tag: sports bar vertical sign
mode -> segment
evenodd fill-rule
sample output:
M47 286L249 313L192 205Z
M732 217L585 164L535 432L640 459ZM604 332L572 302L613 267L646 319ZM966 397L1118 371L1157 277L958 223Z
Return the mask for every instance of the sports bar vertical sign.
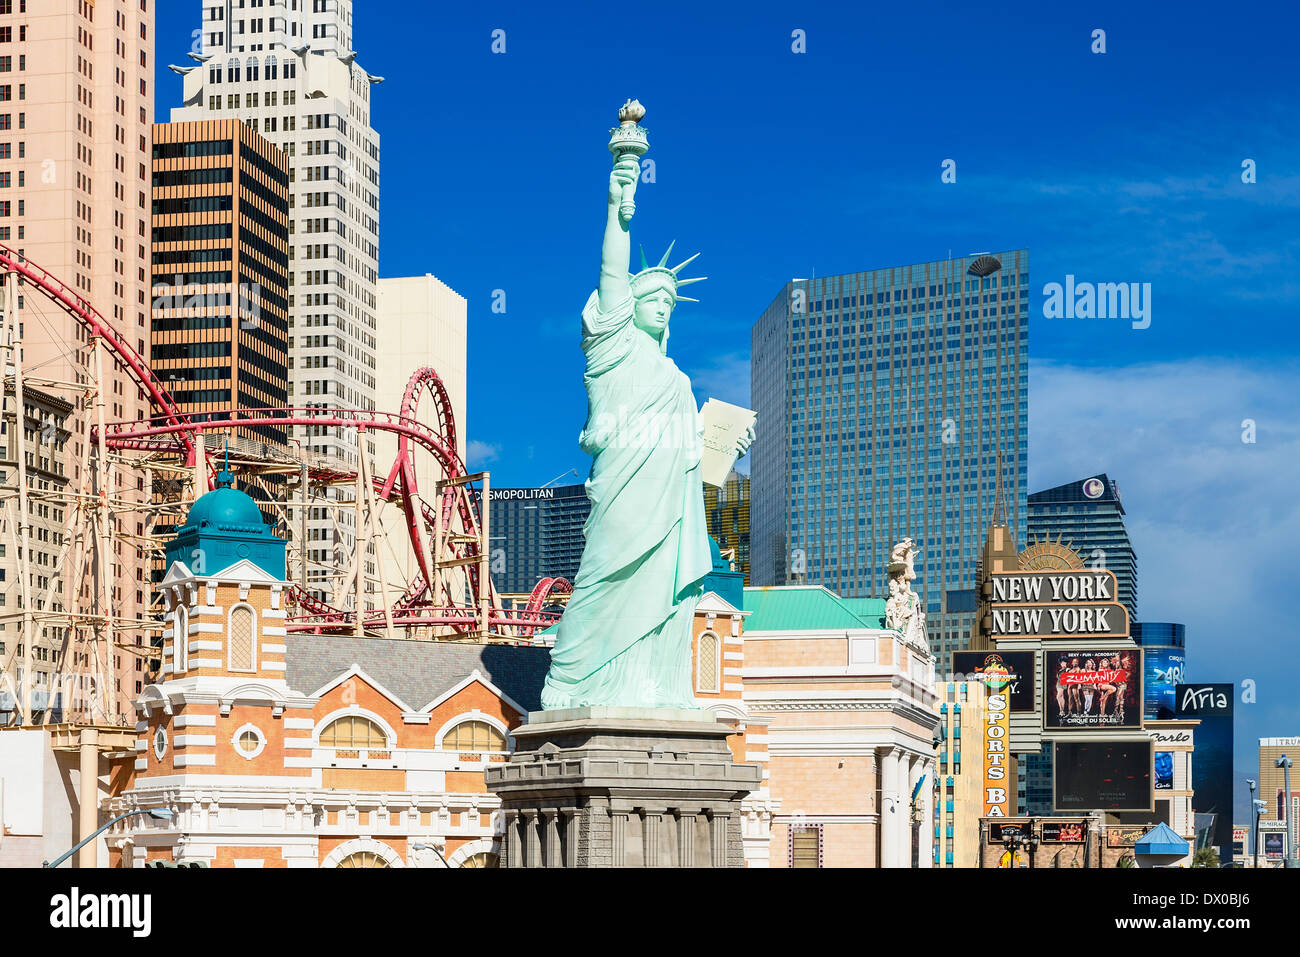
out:
M1010 725L1009 688L1010 675L985 668L984 681L986 690L984 724L984 817L1006 817L1010 810L1009 783L1007 777L1007 743Z

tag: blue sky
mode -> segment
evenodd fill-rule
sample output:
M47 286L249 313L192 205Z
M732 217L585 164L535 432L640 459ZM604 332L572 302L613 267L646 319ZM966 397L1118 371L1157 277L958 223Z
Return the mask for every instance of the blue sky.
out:
M1037 490L1105 470L1120 483L1139 557L1140 619L1187 622L1191 680L1257 680L1257 703L1238 705L1237 770L1253 774L1257 736L1300 734L1300 662L1289 646L1300 519L1293 488L1300 457L1297 326L1300 311L1300 162L1294 45L1298 17L1292 5L1004 4L569 4L432 5L364 0L354 13L358 62L387 81L375 89L374 124L382 136L381 276L433 273L469 298L469 465L491 469L495 486L538 484L589 464L575 444L585 413L577 314L596 279L609 155L604 146L618 106L631 95L645 103L657 182L640 187L632 239L656 257L672 238L708 279L673 317L672 353L704 396L748 403L750 325L789 277L838 273L1026 245L1031 253L1030 487ZM1042 286L1070 275L1094 282L1150 282L1152 325L1138 331L1122 320L1041 319ZM201 8L197 0L166 0L158 18L159 119L179 101L179 81L164 65L182 62ZM940 182L943 160L956 160L957 182ZM1093 29L1106 30L1106 53L1091 53ZM506 53L491 53L492 30L505 30ZM793 30L805 30L807 53L791 52ZM1256 442L1242 443L1242 420L1255 421ZM1241 182L1245 159L1255 161L1257 183ZM495 289L505 292L505 314L490 310Z

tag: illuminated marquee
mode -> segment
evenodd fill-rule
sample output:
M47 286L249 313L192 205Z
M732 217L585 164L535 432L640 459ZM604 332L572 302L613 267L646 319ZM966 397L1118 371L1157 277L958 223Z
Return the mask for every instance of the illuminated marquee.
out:
M1108 570L1050 570L993 573L985 593L990 603L987 623L990 636L997 637L1075 638L1080 637L1127 637L1129 633L1128 611L1116 600L1117 586L1114 573Z
M1009 733L1009 699L1006 691L994 691L990 688L987 694L985 716L984 795L984 817L1006 817L1010 809L1010 798L1007 777L1007 741Z

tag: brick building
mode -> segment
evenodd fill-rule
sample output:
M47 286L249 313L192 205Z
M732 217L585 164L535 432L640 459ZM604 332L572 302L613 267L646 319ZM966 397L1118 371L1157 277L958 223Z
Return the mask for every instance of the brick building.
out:
M933 858L932 789L939 718L934 683L934 657L923 639L917 644L896 628L886 627L884 599L845 599L821 586L746 588L742 699L752 720L766 723L765 757L769 792L780 805L771 825L771 866L812 867L929 867Z
M499 801L483 787L483 769L508 753L510 733L538 703L549 654L540 648L285 634L284 542L269 532L252 498L229 486L229 472L221 485L196 502L168 550L169 570L162 584L168 617L161 680L139 696L135 757L121 787L104 807L105 817L137 808L169 807L176 816L165 823L142 815L118 825L106 836L113 866L139 866L157 861L198 862L212 866L285 867L494 865L499 847Z

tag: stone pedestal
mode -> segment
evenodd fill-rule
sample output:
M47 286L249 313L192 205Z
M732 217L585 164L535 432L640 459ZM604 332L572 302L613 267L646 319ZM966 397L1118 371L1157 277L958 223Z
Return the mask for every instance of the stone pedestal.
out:
M707 711L603 707L531 712L528 723L513 731L517 748L508 763L487 769L486 786L501 798L506 829L500 864L506 867L743 867L740 800L760 784L761 768L735 762L725 740L730 732Z

